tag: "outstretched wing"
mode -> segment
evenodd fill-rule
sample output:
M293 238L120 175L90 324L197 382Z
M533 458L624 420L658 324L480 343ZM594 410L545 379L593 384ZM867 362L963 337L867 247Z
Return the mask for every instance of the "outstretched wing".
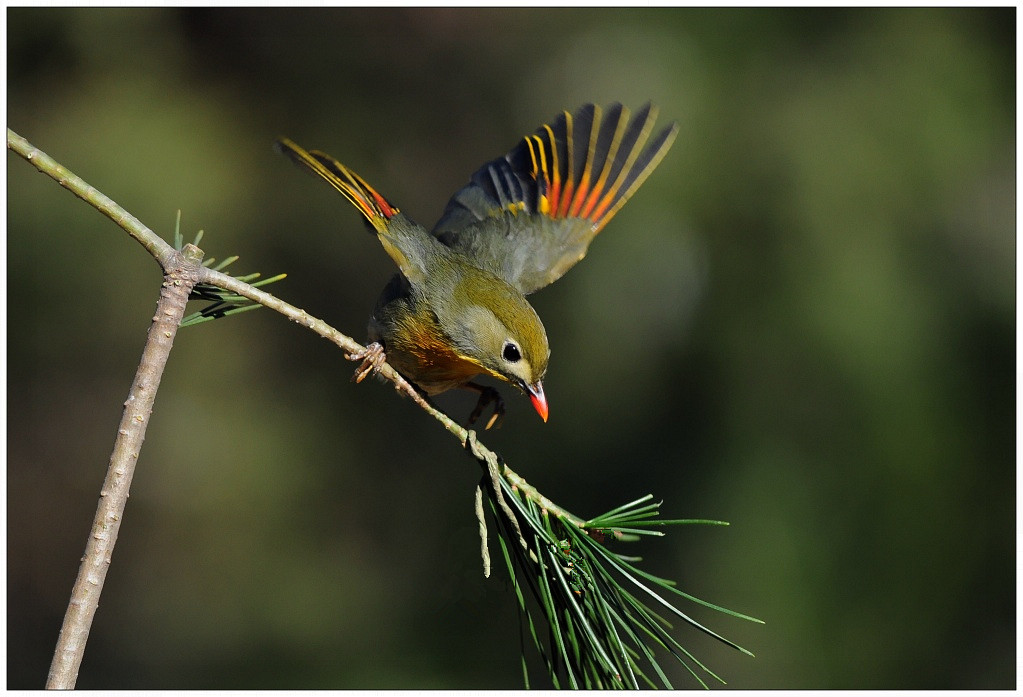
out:
M605 110L589 103L573 114L564 111L553 124L541 126L534 134L526 137L505 156L488 163L474 173L469 183L454 195L432 233L444 244L465 254L527 295L553 282L584 257L590 243L658 165L675 139L679 126L673 122L647 144L656 116L656 108L647 103L631 120L628 109L615 102Z

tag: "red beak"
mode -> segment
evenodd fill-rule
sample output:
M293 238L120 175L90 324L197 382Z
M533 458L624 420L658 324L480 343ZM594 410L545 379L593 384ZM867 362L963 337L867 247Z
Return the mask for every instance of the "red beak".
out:
M546 424L549 411L546 398L543 389L542 384L539 380L535 385L526 386L532 403L535 409Z

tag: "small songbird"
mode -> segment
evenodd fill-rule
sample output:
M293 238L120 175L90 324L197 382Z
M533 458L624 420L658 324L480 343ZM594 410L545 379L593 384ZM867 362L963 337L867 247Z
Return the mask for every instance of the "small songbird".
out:
M305 150L288 139L280 139L277 148L333 186L361 211L399 271L385 287L369 322L367 351L352 358L364 361L356 372L357 381L378 370L385 360L428 396L454 388L468 388L481 394L470 419L471 424L490 402L495 406L487 428L503 415L503 403L495 390L472 381L481 373L506 381L525 392L544 421L548 418L548 402L542 385L550 354L545 328L525 296L553 282L584 257L591 241L634 193L664 157L674 140L679 126L673 122L646 145L656 119L656 109L648 103L631 120L628 109L616 103L604 109L589 103L572 114L566 111L519 142L508 154L482 166L449 202L439 222L430 231L412 221L351 170L323 152Z

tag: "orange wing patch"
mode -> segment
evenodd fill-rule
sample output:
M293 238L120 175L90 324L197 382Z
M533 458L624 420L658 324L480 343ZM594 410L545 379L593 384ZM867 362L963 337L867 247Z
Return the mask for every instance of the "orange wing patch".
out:
M648 104L632 119L628 109L616 103L606 113L597 105L588 105L575 114L565 111L554 126L544 125L536 133L525 138L524 145L528 153L531 176L538 188L536 211L553 219L582 218L591 222L595 231L599 231L624 204L663 158L677 133L677 125L673 124L644 149L656 118L656 109ZM565 154L559 160L559 150Z

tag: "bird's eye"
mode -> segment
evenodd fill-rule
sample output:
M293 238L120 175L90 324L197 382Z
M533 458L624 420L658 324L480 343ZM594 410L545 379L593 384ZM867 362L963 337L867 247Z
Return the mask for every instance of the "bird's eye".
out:
M505 360L512 363L518 362L521 357L520 351L517 345L511 341L506 341L502 351L502 355Z

